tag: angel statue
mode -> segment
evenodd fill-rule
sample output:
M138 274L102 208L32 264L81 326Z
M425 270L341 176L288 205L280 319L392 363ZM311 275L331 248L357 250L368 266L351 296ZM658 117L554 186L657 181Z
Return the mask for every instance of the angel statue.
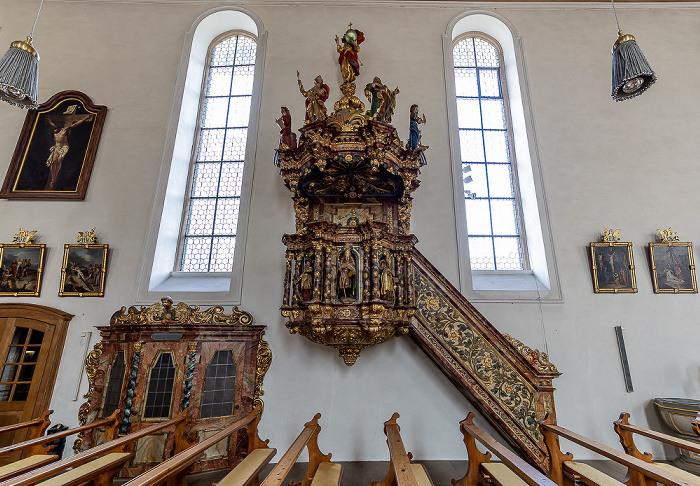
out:
M339 62L344 83L350 83L354 81L359 73L361 64L357 56L360 50L360 45L365 39L363 32L351 28L353 23L349 23L349 28L343 36L342 41L342 46L338 36L336 35L335 39L337 46L337 50L339 54Z

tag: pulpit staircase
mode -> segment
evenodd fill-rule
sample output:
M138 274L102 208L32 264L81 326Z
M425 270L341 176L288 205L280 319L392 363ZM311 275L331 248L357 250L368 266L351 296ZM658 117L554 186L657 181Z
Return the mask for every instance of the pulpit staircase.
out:
M528 459L544 471L549 470L549 458L538 423L549 412L554 412L552 379L561 374L544 353L526 346L521 342L499 331L453 286L440 273L419 251L413 248L412 273L417 310L409 334L457 388L508 441Z

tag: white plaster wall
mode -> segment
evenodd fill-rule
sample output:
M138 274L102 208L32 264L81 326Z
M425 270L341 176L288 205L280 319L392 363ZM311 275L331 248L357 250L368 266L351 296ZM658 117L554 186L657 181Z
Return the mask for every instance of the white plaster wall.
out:
M610 423L625 409L636 423L661 427L649 401L655 397L698 397L700 364L696 349L700 295L653 295L645 247L658 228L672 227L686 241L700 242L697 146L699 95L690 90L698 73L699 4L619 5L622 28L634 34L660 79L642 98L616 104L610 100L610 47L617 35L608 5L478 4L505 16L522 35L564 304L478 304L479 308L498 329L548 353L563 375L555 381L558 423L610 445L618 445ZM359 86L378 74L389 87L400 86L395 126L407 138L409 105L417 102L430 120L422 129L428 160L415 195L412 226L422 252L456 285L456 253L441 36L450 20L470 7L466 4L423 3L412 6L333 4L275 5L262 1L245 5L259 16L269 34L241 304L266 330L274 358L264 383L266 410L260 433L279 449L285 448L317 410L322 413L321 450L333 452L335 460L387 460L388 456L381 424L398 410L405 443L419 459L462 459L467 457L456 425L472 408L408 337L365 350L355 366L347 368L335 352L288 333L278 312L284 266L281 233L294 231L292 202L272 163L279 132L274 122L282 105L290 107L295 127L303 120L303 101L294 78L297 68L307 84L319 73L332 88L328 106L338 98L340 79L333 38L346 30L348 21L366 33ZM40 53L40 100L66 89L79 89L109 110L86 199L82 202L0 200L0 241L9 242L20 227L36 230L48 250L41 298L0 298L4 302L27 302L51 306L73 314L52 403L56 421L74 426L81 399L72 401L81 365L80 334L106 324L113 311L131 303L156 182L184 33L199 14L220 4L209 2L82 1L46 0L35 34L35 44ZM105 298L57 298L63 243L73 243L78 232L97 226L100 241L111 245ZM599 237L603 225L622 229L623 240L634 242L638 295L593 294L586 245ZM27 36L39 2L0 0L0 47ZM26 113L4 103L0 107L0 175L6 172ZM613 326L624 325L635 393L625 393ZM593 456L567 446L581 459Z

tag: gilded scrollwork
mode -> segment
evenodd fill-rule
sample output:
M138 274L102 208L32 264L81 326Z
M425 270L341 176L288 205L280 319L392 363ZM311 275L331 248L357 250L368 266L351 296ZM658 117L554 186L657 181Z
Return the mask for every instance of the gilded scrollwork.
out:
M209 323L239 325L248 325L252 323L252 315L234 306L231 314L226 314L223 307L217 306L204 310L200 310L199 306L190 306L182 302L178 303L176 307L173 306L173 300L169 297L163 297L160 303L154 303L148 307L142 306L138 308L132 306L127 309L123 307L112 315L110 322L111 326L147 324L158 324L162 323L171 324L175 323L184 325L193 324L205 324Z
M267 342L262 338L264 333L263 331L258 347L256 361L256 371L253 406L260 408L260 412L261 414L265 406L261 397L264 393L262 387L264 378L272 362L272 353Z
M508 334L503 334L504 338L531 364L540 372L545 373L558 373L556 366L550 362L547 354L536 349L533 349L525 345L520 341L512 337Z
M518 422L539 443L542 439L538 429L537 401L538 391L530 384L503 358L501 353L470 324L468 316L463 316L416 271L414 278L418 312L435 333L440 337L459 358L463 366L471 371L473 375L498 403L508 410L511 417Z
M103 351L103 343L99 342L94 345L93 349L87 356L85 364L85 370L88 380L88 390L83 396L87 401L80 406L78 414L78 421L80 427L87 423L88 416L90 412L90 400L94 391L94 386L100 359ZM83 432L78 434L73 446L74 453L79 453L82 446Z

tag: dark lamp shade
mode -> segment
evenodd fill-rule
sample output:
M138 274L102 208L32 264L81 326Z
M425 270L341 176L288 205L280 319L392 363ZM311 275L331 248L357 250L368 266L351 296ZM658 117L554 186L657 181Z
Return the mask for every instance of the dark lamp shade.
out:
M0 61L0 99L16 106L27 109L35 109L38 105L38 56L13 44L20 44L24 46L24 42L13 43Z
M641 50L632 36L626 36L632 38L619 43L612 52L612 98L616 101L623 101L638 96L648 89L657 79L656 75L650 66Z

